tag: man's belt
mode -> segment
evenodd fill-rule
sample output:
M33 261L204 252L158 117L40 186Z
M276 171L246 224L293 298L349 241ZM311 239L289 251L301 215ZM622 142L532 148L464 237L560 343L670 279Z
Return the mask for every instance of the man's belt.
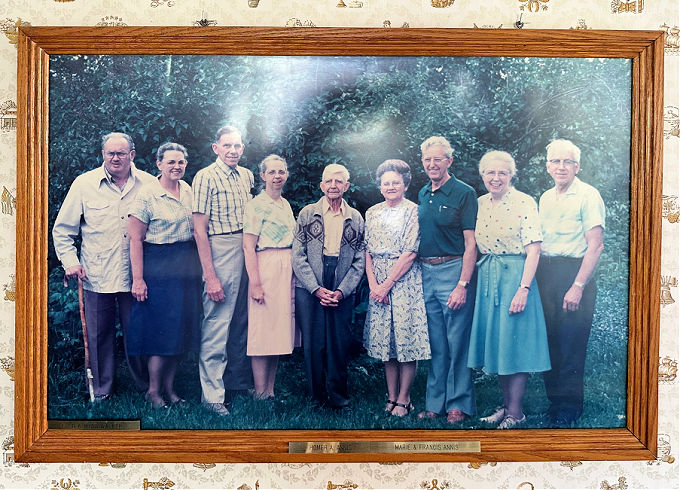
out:
M429 257L421 258L421 261L427 264L432 265L438 265L458 259L462 258L462 255L447 255L449 256L433 257Z
M222 233L216 234L219 235L230 235L243 233L243 229L239 229L239 230Z

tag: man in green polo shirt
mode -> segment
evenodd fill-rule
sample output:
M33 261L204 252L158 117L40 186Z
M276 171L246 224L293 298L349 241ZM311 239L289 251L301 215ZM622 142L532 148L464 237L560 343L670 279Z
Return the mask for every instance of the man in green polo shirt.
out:
M421 146L423 167L431 181L419 191L419 222L421 237L419 252L422 264L423 285L432 357L427 379L426 410L419 414L419 418L436 418L446 413L448 423L456 423L475 413L476 407L471 372L467 365L468 348L475 295L474 276L477 253L474 233L477 211L477 195L473 188L449 174L448 170L452 163L453 150L449 142L441 136L433 136L424 141Z

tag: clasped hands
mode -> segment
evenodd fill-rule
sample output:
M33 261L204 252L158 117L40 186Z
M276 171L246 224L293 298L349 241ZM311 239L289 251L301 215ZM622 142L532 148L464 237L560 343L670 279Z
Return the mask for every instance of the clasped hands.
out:
M333 307L338 306L339 302L343 299L343 294L340 290L331 291L323 287L319 287L313 294L319 299L321 306L326 306Z
M379 303L385 304L389 304L389 293L393 284L388 279L382 283L378 284L370 289L370 298Z

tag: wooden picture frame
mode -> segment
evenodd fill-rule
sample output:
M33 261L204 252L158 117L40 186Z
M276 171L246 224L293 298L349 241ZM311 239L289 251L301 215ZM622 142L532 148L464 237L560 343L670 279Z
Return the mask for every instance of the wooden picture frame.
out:
M182 27L21 27L18 35L17 225L16 361L14 449L16 462L124 461L129 462L262 462L468 461L647 460L656 458L657 434L657 375L659 332L659 296L661 238L663 101L663 32L653 31L431 29L371 29L337 28L321 29ZM632 59L632 118L630 216L629 323L626 427L618 429L454 430L380 430L358 431L319 430L253 431L99 431L47 429L47 287L49 83L50 54L170 54L464 56L607 57ZM289 441L349 441L361 442L400 441L479 441L481 452L403 453L372 452L370 443L359 453L289 454Z

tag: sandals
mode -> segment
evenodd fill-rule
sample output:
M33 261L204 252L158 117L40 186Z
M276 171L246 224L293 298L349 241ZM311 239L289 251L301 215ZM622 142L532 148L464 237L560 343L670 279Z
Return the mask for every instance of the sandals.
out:
M497 429L510 429L515 427L526 422L526 417L523 413L521 418L518 418L512 415L508 414L502 421L498 426Z
M408 404L398 403L394 403L395 407L393 409L397 407L404 408L406 411L406 413L402 415L397 414L393 412L392 410L391 415L399 417L403 417L409 415L414 408L413 404L410 401Z
M481 422L493 424L502 422L506 415L506 411L504 406L500 406L493 410L495 411L491 415L484 417L480 418Z
M146 401L150 402L152 407L154 410L159 409L166 409L170 407L160 394L150 394L147 392L144 397Z
M385 413L386 411L388 415L390 414L397 404L397 402L389 399L388 398L385 407Z

